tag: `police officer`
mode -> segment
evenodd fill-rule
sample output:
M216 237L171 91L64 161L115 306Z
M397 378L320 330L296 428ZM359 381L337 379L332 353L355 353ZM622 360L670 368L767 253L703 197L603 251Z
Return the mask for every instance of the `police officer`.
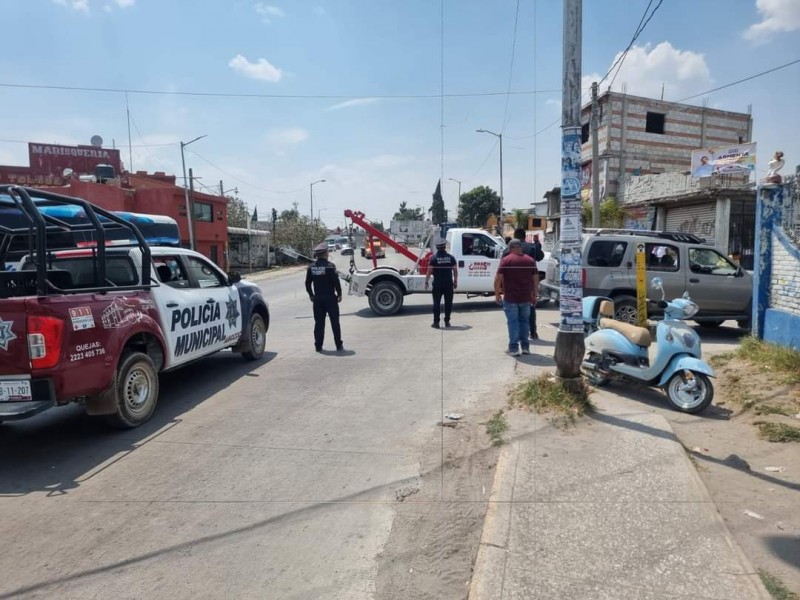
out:
M336 266L328 260L328 247L326 243L322 243L314 248L314 256L317 260L308 267L305 282L305 288L313 304L315 349L318 353L322 351L325 329L325 318L327 314L330 320L337 351L343 351L343 345L339 320L339 304L342 299L342 291L337 271Z
M455 257L446 252L446 241L442 239L436 243L437 252L430 259L425 281L425 288L428 289L430 279L433 275L433 319L432 328L440 328L441 302L444 298L444 321L445 327L450 327L450 320L454 291L457 287L458 271Z

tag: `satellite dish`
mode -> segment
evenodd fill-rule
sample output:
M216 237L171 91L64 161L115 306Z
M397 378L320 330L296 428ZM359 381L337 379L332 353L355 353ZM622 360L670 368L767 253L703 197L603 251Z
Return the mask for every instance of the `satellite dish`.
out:
M63 178L69 178L73 175L74 171L70 168L65 168L62 173Z
M97 147L102 147L103 141L102 137L98 135L93 135L91 138L90 142L92 146Z

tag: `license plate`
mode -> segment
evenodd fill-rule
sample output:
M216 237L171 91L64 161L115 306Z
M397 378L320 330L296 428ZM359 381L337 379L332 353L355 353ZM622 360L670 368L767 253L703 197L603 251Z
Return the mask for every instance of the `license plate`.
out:
M30 380L21 379L19 380L4 380L0 381L0 402L24 401L28 401L32 399Z

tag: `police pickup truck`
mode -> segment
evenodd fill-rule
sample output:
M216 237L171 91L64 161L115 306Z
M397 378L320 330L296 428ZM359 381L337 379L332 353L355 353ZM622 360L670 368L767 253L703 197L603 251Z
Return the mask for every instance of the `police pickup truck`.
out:
M114 427L133 428L149 420L158 402L159 372L172 370L228 347L253 361L264 355L270 312L259 288L234 273L226 274L198 252L176 247L151 247L133 222L79 199L16 186L0 186L0 260L16 265L17 270L0 272L0 421L28 418L54 406L80 402L91 415L103 415ZM77 207L83 219L66 219L54 215L53 207Z

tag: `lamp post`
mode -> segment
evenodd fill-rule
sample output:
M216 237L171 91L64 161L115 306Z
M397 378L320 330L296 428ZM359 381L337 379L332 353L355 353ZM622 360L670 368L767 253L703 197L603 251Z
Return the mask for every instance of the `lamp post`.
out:
M190 206L189 191L189 187L186 176L186 169L184 148L192 143L201 139L208 135L204 134L190 141L185 143L182 141L180 142L182 165L184 184L184 192L187 216L190 249L195 250L193 224L193 206Z
M503 204L504 200L503 187L503 152L502 133L497 133L479 128L476 132L483 133L487 133L496 137L499 139L500 153L500 212L498 222L498 231L501 236L503 235L503 229L504 225L503 218Z
M456 218L458 218L458 213L460 212L461 192L461 188L462 182L459 180L453 178L449 178L450 181L455 181L458 185L458 194L457 213Z

